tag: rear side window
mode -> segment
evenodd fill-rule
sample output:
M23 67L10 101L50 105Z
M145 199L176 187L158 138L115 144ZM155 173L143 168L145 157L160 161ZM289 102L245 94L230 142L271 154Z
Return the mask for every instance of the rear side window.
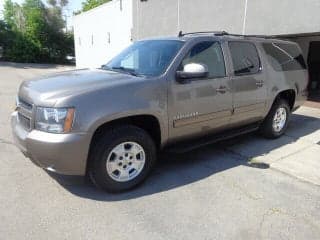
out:
M204 64L208 67L209 73L209 78L213 78L224 77L226 74L224 59L221 47L219 42L209 41L206 41L199 43L192 47L192 48L188 53L184 60L183 60L181 65L180 67L181 71L185 65L191 63L199 63Z
M302 55L299 49L296 45L292 44L267 43L262 43L263 47L267 55L269 63L271 64L272 68L276 71L292 71L306 69L306 64Z
M261 65L259 56L256 48L254 44L247 42L229 42L229 47L234 68L234 73L236 76L243 75L254 74L259 72L261 68Z

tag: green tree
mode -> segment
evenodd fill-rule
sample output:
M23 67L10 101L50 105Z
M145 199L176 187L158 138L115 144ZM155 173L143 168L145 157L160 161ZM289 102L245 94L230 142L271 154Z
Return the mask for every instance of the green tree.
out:
M7 23L4 23L6 22L0 20L0 46L4 48L5 51L9 45L10 46L13 41L14 37L14 33L11 30Z
M4 20L8 26L12 29L16 30L19 29L19 30L24 28L24 21L23 16L22 9L20 5L16 3L14 3L10 0L6 0L4 5L4 9L3 14L4 12Z
M82 3L82 9L80 11L74 12L75 15L80 14L82 12L84 12L90 10L94 8L110 1L112 0L87 0L83 2Z
M10 0L6 0L8 1L5 1L3 14L4 16L3 15L6 24L10 26L11 27L13 27L15 25L14 16L15 16L14 3Z
M47 3L52 6L54 7L58 7L57 6L61 8L63 8L67 6L69 2L68 0L59 0L61 1L53 0L47 0Z
M2 25L0 23L0 45L3 37L8 39L5 44L5 58L12 61L29 62L55 62L60 63L65 61L65 56L68 54L74 54L74 46L72 33L65 33L65 22L62 15L63 9L69 2L66 0L49 0L48 2L49 6L47 6L40 0L25 0L22 5L14 3L10 0L6 0L4 8L4 21ZM4 33L7 36L2 37Z
M42 0L27 0L23 3L22 7L25 19L25 34L31 39L35 41L39 42L39 44L44 43L47 41L47 35L46 33L48 25L46 21L45 9L45 5L40 1Z
M57 5L57 1L55 0L47 0L47 3L52 6L56 6Z
M7 38L8 31L8 27L6 23L4 21L0 20L0 46L3 46L5 42L5 41Z

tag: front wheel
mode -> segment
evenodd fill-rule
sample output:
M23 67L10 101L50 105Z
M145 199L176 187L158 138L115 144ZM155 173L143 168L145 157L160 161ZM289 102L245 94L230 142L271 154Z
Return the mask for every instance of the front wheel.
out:
M285 132L287 128L291 112L288 102L282 99L278 100L276 100L276 101L273 105L269 113L262 124L260 128L260 132L264 137L273 139L282 136Z
M90 154L89 171L89 175L92 181L99 187L109 192L115 192L124 191L134 187L143 181L147 176L153 167L156 160L156 151L154 142L150 136L144 130L137 127L128 125L129 126L120 126L106 132L94 145Z

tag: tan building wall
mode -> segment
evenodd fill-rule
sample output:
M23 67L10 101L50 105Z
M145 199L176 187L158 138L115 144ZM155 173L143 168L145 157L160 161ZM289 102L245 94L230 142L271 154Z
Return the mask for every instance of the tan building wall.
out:
M144 1L138 0L134 0L133 11L134 38L138 39L156 36L176 35L181 30L185 32L194 31L218 30L223 30L234 33L251 34L280 35L303 33L311 33L320 32L320 0L196 0L150 0Z

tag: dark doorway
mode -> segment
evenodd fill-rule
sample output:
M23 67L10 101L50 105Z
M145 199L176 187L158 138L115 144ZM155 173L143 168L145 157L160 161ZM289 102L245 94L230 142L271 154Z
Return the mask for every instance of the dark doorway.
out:
M310 79L308 88L309 92L309 100L316 101L320 102L320 41L311 41L309 47L308 61L309 73Z

